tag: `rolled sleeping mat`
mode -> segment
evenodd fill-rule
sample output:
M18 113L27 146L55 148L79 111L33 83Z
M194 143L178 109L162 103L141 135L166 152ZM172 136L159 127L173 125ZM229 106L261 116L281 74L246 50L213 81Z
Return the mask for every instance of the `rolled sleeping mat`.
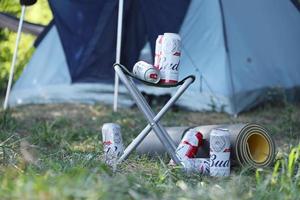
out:
M154 130L152 130L137 147L136 150L138 154L143 155L145 154L151 156L160 156L164 154L167 154L167 152L162 144L153 131ZM189 127L167 127L166 130L177 147L179 144L185 132L191 128Z
M184 133L190 128L194 128L202 133L204 141L203 147L198 150L197 157L202 158L209 158L209 139L211 130L215 128L224 128L228 129L230 133L231 147L231 158L232 164L237 164L241 166L247 166L255 168L261 168L266 167L271 165L275 157L276 151L275 144L269 133L267 129L258 124L250 123L245 124L221 125L212 125L193 127L175 127L167 128L168 133L177 146L179 144ZM137 148L137 153L140 154L157 155L161 155L166 153L165 149L156 136L152 130L149 134Z

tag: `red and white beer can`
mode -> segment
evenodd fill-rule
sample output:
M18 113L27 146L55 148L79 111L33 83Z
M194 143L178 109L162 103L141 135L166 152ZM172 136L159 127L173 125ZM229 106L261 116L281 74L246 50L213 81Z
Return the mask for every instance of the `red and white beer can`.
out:
M139 78L148 82L157 83L160 81L160 74L158 70L152 65L148 63L143 61L140 61L136 63L133 68L133 74Z
M163 38L162 36L161 51L160 62L159 67L161 75L161 84L172 85L172 84L176 84L178 81L178 75L179 65L181 53L181 39L179 35L174 33L164 33Z
M210 134L210 175L213 176L229 176L230 174L230 134L228 129L218 128L217 129L213 129Z
M187 131L183 137L179 145L176 150L176 153L180 161L181 160L183 162L187 160L195 157L199 148L199 147L203 145L203 135L199 132L193 129L191 129Z
M124 150L123 142L122 140L121 129L119 125L114 123L104 123L102 127L102 138L104 149L104 162L109 165L114 167L117 163L117 159L123 154Z
M159 70L160 70L160 60L162 52L162 41L163 35L158 35L157 40L156 38L155 52L154 63L154 67Z
M209 175L210 173L210 162L209 158L193 158L188 160L189 164L185 167L187 167L187 172L192 172L197 173L203 175Z

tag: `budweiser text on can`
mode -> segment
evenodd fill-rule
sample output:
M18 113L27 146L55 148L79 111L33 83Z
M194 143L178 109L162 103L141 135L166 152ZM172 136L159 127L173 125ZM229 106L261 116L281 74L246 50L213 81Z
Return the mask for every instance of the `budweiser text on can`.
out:
M158 83L160 79L160 75L159 72L154 66L143 61L140 61L136 63L133 68L133 74L139 78L148 82L157 83Z
M161 83L164 84L170 85L171 84L176 84L178 81L178 76L179 64L181 52L181 39L179 35L174 33L165 33L162 38L162 41L160 61L159 67L161 75Z
M102 127L102 137L104 149L104 162L107 164L111 166L115 166L117 163L117 159L123 154L124 150L121 132L121 129L119 125L114 123L104 123Z
M187 166L186 164L187 172L192 172L204 175L209 175L210 171L210 162L209 158L192 158L188 160L189 164Z
M203 142L203 137L201 133L193 129L191 129L186 132L176 150L176 154L181 161L183 162L191 158L195 158L196 155L199 147L202 146Z
M228 130L229 129L216 128L218 129L213 129L211 133L210 134L210 175L213 176L229 176L230 172L230 134Z
M162 50L162 41L163 35L158 35L157 39L156 40L155 52L154 63L154 67L159 70L160 70L160 61Z

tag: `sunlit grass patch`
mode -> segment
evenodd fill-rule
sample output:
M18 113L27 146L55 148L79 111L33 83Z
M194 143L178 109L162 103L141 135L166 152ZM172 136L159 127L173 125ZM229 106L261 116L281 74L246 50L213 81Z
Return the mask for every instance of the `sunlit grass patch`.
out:
M245 168L233 167L230 177L222 178L205 177L198 174L185 174L179 167L172 167L168 165L169 160L168 156L156 157L139 156L134 153L124 162L120 164L114 173L102 160L103 154L101 136L101 127L103 123L112 122L120 124L124 141L126 145L144 128L146 122L137 109L121 109L118 113L114 113L110 107L98 105L94 106L74 105L51 105L49 106L35 106L23 107L0 113L0 199L156 199L273 199L297 199L300 194L299 171L299 152L300 146L295 145L300 141L296 139L300 133L299 120L300 108L292 105L292 113L284 108L267 108L243 114L239 118L235 119L224 114L212 113L200 113L184 111L169 112L163 119L162 123L167 126L182 125L197 125L219 123L233 123L258 121L272 131L279 149L276 161L272 167L265 169L253 170ZM288 126L293 126L291 135L288 131ZM292 119L292 123L286 124L288 119Z

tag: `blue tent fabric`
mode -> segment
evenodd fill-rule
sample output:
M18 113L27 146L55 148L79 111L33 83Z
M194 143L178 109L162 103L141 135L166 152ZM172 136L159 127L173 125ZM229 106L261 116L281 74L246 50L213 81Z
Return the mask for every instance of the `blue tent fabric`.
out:
M116 31L118 0L91 0L87 1L79 0L50 0L50 5L54 15L54 20L60 36L65 53L72 79L72 82L102 82L111 83L114 72L112 66L115 60ZM157 35L166 32L178 32L183 20L190 1L191 0L167 0L163 1L143 0L125 0L122 42L123 45L121 58L122 64L131 67L137 61L140 51L148 39L151 43L152 51L154 51L155 42Z
M185 16L190 4L190 0L165 0L161 1L153 0L140 0L140 7L143 13L144 19L145 17L147 31L149 40L151 45L152 53L154 53L155 43L157 36L166 32L171 32L178 33L180 29Z
M236 114L254 107L269 98L268 92L281 91L293 98L299 96L300 80L300 42L300 13L292 0L169 0L125 0L123 24L121 64L126 65L130 69L138 59L152 60L156 36L165 32L178 32L182 39L182 53L180 61L179 73L180 79L191 74L196 75L196 80L177 101L177 105L196 111L205 110L223 111L232 114ZM9 101L10 106L22 105L32 103L74 102L93 103L98 102L111 104L113 100L114 86L114 72L112 66L115 60L118 0L49 0L54 17L54 23L41 42L21 76L13 88ZM129 106L133 103L128 95L126 88L121 83L119 93L119 105ZM146 93L153 95L175 94L173 90L163 90L144 86L140 83L139 88Z
M300 2L297 0L291 0L291 1L298 10L300 13Z
M98 55L104 58L96 65L103 66L107 58L108 59L113 60L114 54L113 44L116 30L115 22L116 18L116 11L117 1L107 1L91 0L87 1L81 0L51 0L49 1L54 17L55 23L59 33L62 43L69 68L70 74L73 82L81 81L94 81L98 79L104 79L110 74L106 74L105 67L102 67L97 71L97 66L93 66L88 69L85 68L84 63L87 57L91 57L88 59L95 59L89 54L95 43L97 38L102 38L103 47L103 53ZM106 39L110 37L113 41ZM97 75L101 76L95 79Z
M36 49L44 39L51 29L52 27L53 29L54 24L54 20L51 20L49 23L44 29L38 36L34 42L34 44L33 44Z

